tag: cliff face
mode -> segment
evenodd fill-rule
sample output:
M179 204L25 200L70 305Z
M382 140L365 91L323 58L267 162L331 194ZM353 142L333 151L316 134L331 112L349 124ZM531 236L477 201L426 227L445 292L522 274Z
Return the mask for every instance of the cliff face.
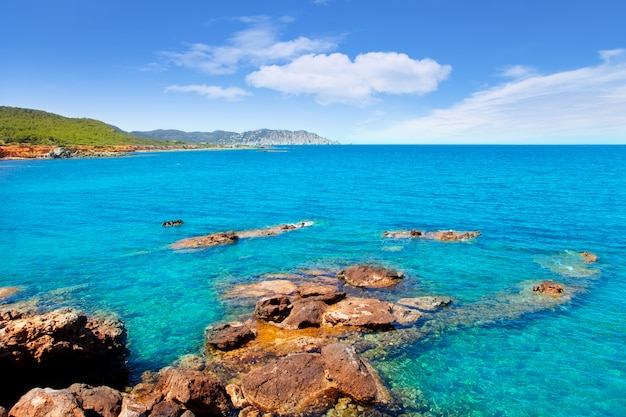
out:
M282 130L260 129L261 130L248 131L241 133L224 131L204 132L187 132L175 130L135 131L129 133L139 137L154 139L167 140L176 140L201 143L212 143L222 145L265 146L278 145L336 145L340 142L330 140L313 133L302 130L296 131Z

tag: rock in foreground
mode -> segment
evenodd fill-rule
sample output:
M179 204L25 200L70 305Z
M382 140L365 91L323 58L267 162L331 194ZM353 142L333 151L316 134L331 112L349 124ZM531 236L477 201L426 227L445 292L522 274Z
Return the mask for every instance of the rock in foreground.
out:
M82 382L94 385L109 385L121 388L127 383L126 358L126 329L119 320L108 317L87 317L84 313L68 308L42 313L32 310L13 309L9 306L0 311L0 366L3 376L11 375L11 378L0 378L0 404L12 403L28 390L36 386L65 387L75 382Z
M323 347L320 353L302 353L289 355L272 364L253 370L242 378L242 391L247 401L260 409L281 414L289 414L322 411L329 407L341 396L347 396L360 403L369 404L385 398L384 389L376 377L359 357L351 345L337 343Z

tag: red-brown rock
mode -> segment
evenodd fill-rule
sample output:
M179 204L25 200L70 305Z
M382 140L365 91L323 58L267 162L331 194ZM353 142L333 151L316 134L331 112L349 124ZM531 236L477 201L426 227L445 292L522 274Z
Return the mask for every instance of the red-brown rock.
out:
M183 239L176 242L171 245L171 249L189 249L207 247L235 243L239 238L233 230L228 232L220 232L207 235Z
M104 317L89 317L78 311L68 308L41 314L35 311L5 310L0 315L0 367L5 375L12 375L12 378L0 378L0 401L10 404L34 386L65 387L78 381L95 385L108 385L118 388L125 386L127 379L127 372L125 366L126 344L126 331L122 323L117 319Z
M324 323L333 326L338 325L363 327L373 329L391 327L396 320L395 316L392 313L392 308L391 304L377 299L365 298L349 297L329 307L329 309L324 315Z
M56 390L49 388L34 388L19 399L19 401L9 410L8 417L87 417L87 413L81 408L77 399L72 393L67 390Z
M455 241L463 241L475 238L482 233L479 231L457 231L451 230L429 232L415 229L414 230L404 231L385 231L382 236L394 238L413 238L437 240L446 242Z
M281 322L281 327L285 329L303 329L309 327L320 327L322 322L322 318L328 307L323 301L306 299L300 299L292 303L292 308L288 317Z
M346 297L346 292L340 292L338 287L333 285L315 284L307 284L299 287L297 291L299 296L303 298L316 300L325 302L327 304L333 304Z
M564 294L565 290L563 285L554 281L544 281L538 285L532 287L532 291L555 297L559 297Z
M325 376L329 382L343 394L361 403L371 403L375 401L377 397L378 389L376 381L364 363L357 354L353 346L340 343L335 343L322 347L321 352L322 358L324 362Z
M256 336L256 332L252 321L248 321L244 322L239 322L219 323L207 327L205 331L205 336L207 344L219 350L231 350L236 349L244 345Z
M242 389L246 399L253 405L261 409L282 414L322 411L334 402L337 396L337 391L329 386L324 374L324 362L320 354L312 354L304 353L289 355L272 364L261 367L250 372L242 378Z
M231 405L226 392L222 384L209 374L199 371L191 369L175 368L166 368L163 372L155 388L155 391L162 393L165 399L174 403L180 405L196 414L227 415Z
M257 302L255 310L255 317L262 320L277 323L281 322L290 314L292 307L289 297L282 295L278 295L276 296L263 298Z
M390 286L395 284L403 278L403 274L398 272L394 269L390 269L378 266L366 265L355 265L337 273L337 278L344 280L349 284L356 287L376 288Z
M122 397L120 392L109 387L104 386L94 387L84 384L77 383L70 386L67 391L75 395L82 410L86 412L88 416L109 417L118 417L121 411Z
M583 258L583 262L588 263L592 263L597 261L598 259L597 255L594 254L589 252L583 252L580 254Z

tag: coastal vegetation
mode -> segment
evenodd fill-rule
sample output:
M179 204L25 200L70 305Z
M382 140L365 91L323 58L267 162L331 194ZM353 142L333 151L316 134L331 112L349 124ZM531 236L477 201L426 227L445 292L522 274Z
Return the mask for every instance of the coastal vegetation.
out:
M0 145L33 145L66 147L71 146L154 146L163 147L168 146L175 147L184 144L184 142L167 142L160 140L136 137L124 132L118 128L97 120L85 118L70 118L43 111L16 107L0 106Z

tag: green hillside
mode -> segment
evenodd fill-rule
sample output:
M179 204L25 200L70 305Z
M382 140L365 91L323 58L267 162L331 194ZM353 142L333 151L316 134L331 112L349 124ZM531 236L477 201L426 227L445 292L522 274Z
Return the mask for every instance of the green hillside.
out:
M136 137L125 133L115 127L96 120L84 118L69 118L38 110L0 106L0 144L22 144L64 146L86 145L95 146L135 145L153 145L162 147L169 144L163 141ZM172 142L172 147L176 144Z

